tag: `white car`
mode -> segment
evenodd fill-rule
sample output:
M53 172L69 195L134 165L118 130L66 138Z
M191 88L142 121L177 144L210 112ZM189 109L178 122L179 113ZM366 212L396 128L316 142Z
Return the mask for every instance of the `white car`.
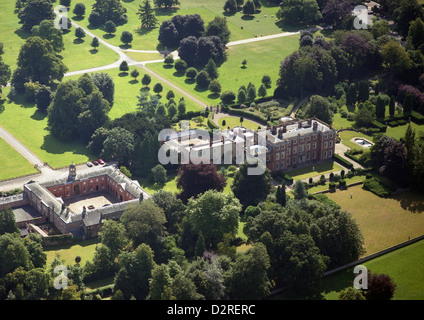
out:
M92 167L93 165L93 163L89 162L88 161L86 165L89 167Z

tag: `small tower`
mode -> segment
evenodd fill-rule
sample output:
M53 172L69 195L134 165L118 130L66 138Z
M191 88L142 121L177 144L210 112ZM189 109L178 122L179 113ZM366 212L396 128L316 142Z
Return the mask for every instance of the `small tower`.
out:
M69 180L75 180L76 176L76 167L73 162L69 167Z

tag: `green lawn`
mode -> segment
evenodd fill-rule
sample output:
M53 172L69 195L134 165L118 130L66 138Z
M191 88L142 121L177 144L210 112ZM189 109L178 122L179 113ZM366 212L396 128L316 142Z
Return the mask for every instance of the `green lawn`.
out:
M424 250L424 240L415 243L364 263L362 264L373 273L384 273L390 275L396 285L396 288L393 300L424 300L424 291L423 287L424 279L424 255L422 254ZM323 297L327 300L338 300L338 292L352 285L352 282L357 275L353 273L353 268L351 268L327 277L324 281L324 289L322 293Z
M10 145L0 138L0 181L9 179L21 176L38 173L31 163L30 163L14 149Z
M424 234L424 202L422 194L410 191L402 193L386 198L380 198L371 192L363 190L361 185L344 190L326 194L329 198L339 204L342 208L351 214L358 224L364 237L365 247L367 251L366 256L377 252L397 244L408 240L408 237L413 238ZM352 199L349 197L352 192Z
M3 110L0 110L0 125L2 126L18 139L28 148L42 160L54 168L68 166L71 162L78 163L82 163L95 158L87 149L84 144L78 141L67 142L63 142L51 135L47 128L47 115L39 112L35 105L25 102L22 97L18 97L17 102L11 102L7 99L4 103ZM4 88L2 93L6 96L10 88Z
M297 49L299 35L291 36L239 45L231 47L227 50L227 59L222 64L218 65L219 76L217 80L221 83L222 91L230 90L237 93L241 85L247 86L250 82L254 84L257 90L260 88L262 76L266 74L270 76L272 81L272 87L266 90L272 95L279 72L280 62ZM221 102L219 94L213 94L208 90L197 86L194 80L190 80L186 78L184 73L177 72L172 68L168 68L162 63L154 63L146 65L148 68L171 81L191 94L201 101L209 105L215 105ZM241 63L243 59L247 59L247 66L243 69Z
M145 73L140 67L130 67L130 73L133 69L137 68L140 74L136 79L132 78L129 73L123 73L118 70L120 69L112 69L101 71L107 73L112 76L115 84L115 90L114 103L109 113L109 118L114 119L119 118L125 114L136 111L138 99L137 98L141 89L145 90L145 87L141 83L141 79ZM175 101L178 102L183 95L178 93L178 92L162 82L163 90L161 94L161 101L164 103L168 102L165 97L167 92L172 89L175 95ZM199 111L203 109L191 100L185 97L186 107L186 111ZM152 76L152 82L148 87L151 93L155 94L152 90L153 86L160 81ZM82 75L77 75L75 76L69 77L69 79L77 79Z
M408 125L408 124L400 126L394 127L392 127L388 126L385 134L394 138L398 140L405 137L405 133L407 129ZM416 135L417 139L421 134L424 134L424 125L419 125L412 122L411 121L412 128L416 130Z
M205 26L216 16L220 16L224 15L223 7L226 0L216 0L212 1L204 0L180 0L181 6L177 9L155 9L155 14L159 24L154 28L142 29L140 21L137 13L141 1L137 0L132 0L120 1L127 10L128 22L122 25L117 26L117 30L114 35L110 36L101 28L94 29L89 25L88 18L91 12L91 6L95 0L78 0L86 6L86 13L81 21L71 13L70 16L75 22L87 28L97 36L106 40L110 43L117 46L123 46L120 40L120 36L123 31L130 31L134 36L134 40L131 45L132 49L147 50L160 50L164 49L158 43L158 37L160 24L164 21L170 19L175 15L199 14L205 22ZM231 15L225 14L231 34L231 41L233 41L289 31L293 31L293 28L288 28L275 21L275 15L278 10L278 5L274 4L270 4L266 1L262 1L263 5L261 9L261 12L251 17L244 17L241 12ZM77 2L73 2L70 7L72 11Z
M318 185L309 189L308 188L308 193L311 194L322 191L328 190L329 188L329 183L324 184L326 185ZM360 176L355 176L351 178L346 178L345 180L347 185L351 184L365 180L366 176L362 175ZM317 178L316 177L315 182L319 179ZM338 183L335 184L338 185Z
M72 28L68 33L64 34L64 41L65 49L59 55L63 57L64 64L69 68L69 71L79 70L112 63L118 59L118 55L116 53L102 45L101 44L97 53L90 51L93 48L89 45L91 41L87 36L82 43L74 42L75 38L74 33L76 28ZM0 40L4 45L4 52L3 59L10 66L13 71L16 67L17 59L21 46L30 35L20 30L21 26L15 10L15 1L1 1L0 6Z
M372 137L368 135L359 132L351 131L344 131L339 133L340 138L342 139L342 143L346 146L352 149L365 149L365 148L354 142L350 141L352 139L357 137L359 138L363 138L372 143L373 143Z
M224 117L219 119L219 125L221 130L226 130L229 126L232 130L235 127L242 125L244 127L248 129L251 129L256 131L258 128L258 124L255 123L246 119L241 123L240 122L240 117L236 117L228 116L229 117ZM222 124L225 119L225 125Z
M65 264L73 265L77 256L81 256L81 261L80 263L83 267L87 261L92 261L97 246L100 242L100 238L96 238L72 244L57 246L49 247L45 249L47 256L47 266L49 266L56 254L59 254L61 259L65 260Z
M333 161L328 161L320 163L317 164L302 168L296 169L289 171L285 172L295 180L293 181L307 179L311 177L314 177L329 173L343 170L343 167L342 167Z

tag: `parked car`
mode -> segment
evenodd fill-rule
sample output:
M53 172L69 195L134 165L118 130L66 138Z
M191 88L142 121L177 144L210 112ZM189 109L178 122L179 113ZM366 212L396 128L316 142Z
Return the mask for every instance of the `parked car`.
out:
M93 164L96 166L99 164L98 161L93 161Z
M93 165L93 163L89 162L88 161L86 165L89 167L92 167Z
M106 163L101 159L99 159L97 160L99 164L103 165Z

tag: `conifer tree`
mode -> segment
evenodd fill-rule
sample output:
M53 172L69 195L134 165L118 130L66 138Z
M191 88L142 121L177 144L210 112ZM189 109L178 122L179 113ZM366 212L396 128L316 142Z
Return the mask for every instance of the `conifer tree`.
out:
M158 21L154 13L154 11L151 5L149 0L145 0L139 7L139 11L137 13L138 16L141 21L141 24L142 28L152 28L158 24Z

